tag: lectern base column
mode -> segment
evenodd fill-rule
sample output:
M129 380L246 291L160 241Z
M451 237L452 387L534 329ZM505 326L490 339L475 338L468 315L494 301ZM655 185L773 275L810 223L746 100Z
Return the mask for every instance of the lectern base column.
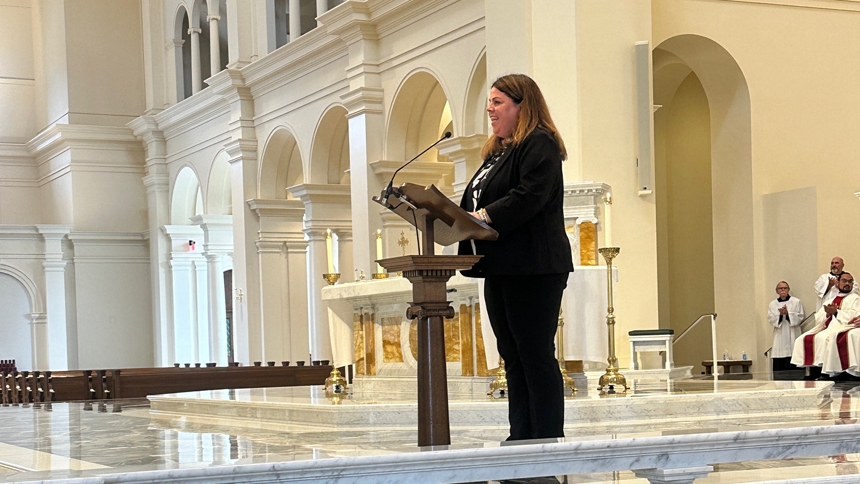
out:
M418 383L418 409L419 417L418 440L418 446L427 446L450 445L451 441L450 436L444 332L444 321L442 317L434 316L418 320Z

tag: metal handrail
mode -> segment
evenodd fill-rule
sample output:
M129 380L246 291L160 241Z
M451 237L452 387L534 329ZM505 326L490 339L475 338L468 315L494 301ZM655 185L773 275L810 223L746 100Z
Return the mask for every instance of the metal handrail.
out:
M701 315L689 326L679 335L673 339L673 345L678 342L682 338L694 327L704 318L712 316L715 320L717 316L717 313L706 313Z

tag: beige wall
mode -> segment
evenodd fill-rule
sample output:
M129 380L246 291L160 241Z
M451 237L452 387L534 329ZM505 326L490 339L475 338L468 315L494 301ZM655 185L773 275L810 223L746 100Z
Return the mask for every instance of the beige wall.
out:
M854 161L860 142L853 132L860 122L860 97L854 81L860 72L860 61L849 46L860 45L856 7L850 5L844 11L830 10L821 2L800 1L794 6L751 2L654 0L654 44L680 34L696 34L717 42L736 62L750 91L750 186L744 189L746 174L714 164L715 201L719 199L717 188L728 190L733 184L734 210L725 213L725 219L715 217L715 251L731 237L738 248L715 255L715 268L737 267L716 277L717 312L731 314L732 318L721 317L720 344L736 354L755 346L756 359L771 345L770 336L764 316L767 303L773 298L776 273L789 272L796 280L791 284L808 309L814 305L806 289L827 267L828 259L837 254L845 257L848 269L860 263L860 247L850 242L860 236L860 227L850 221L860 216L860 206L853 194L860 185L860 174ZM783 224L785 214L799 209L805 222L802 230L815 234L817 245L804 235L788 252L797 253L810 249L799 261L789 261L771 246L774 237L792 230ZM735 283L740 276L743 291L721 299L719 292ZM745 138L726 125L727 130L714 132L728 141ZM736 203L748 196L751 203ZM753 300L745 296L748 291L755 294ZM747 280L753 285L746 291ZM730 100L722 104L731 107Z
M29 0L0 0L0 110L3 114L0 118L0 143L23 143L35 134L35 119L34 112L35 94L32 16Z
M648 3L628 0L597 2L576 2L577 73L575 86L571 81L571 92L576 88L579 101L578 123L581 142L581 180L592 180L607 183L612 187L613 198L612 221L612 244L622 249L615 262L619 270L619 281L616 287L615 312L617 316L616 332L619 363L622 367L629 365L627 331L635 329L658 327L657 301L656 212L654 195L638 196L638 183L636 137L635 59L634 46L636 42L650 40L650 11ZM570 181L578 181L572 173L565 172ZM599 235L603 246L604 233L602 228Z

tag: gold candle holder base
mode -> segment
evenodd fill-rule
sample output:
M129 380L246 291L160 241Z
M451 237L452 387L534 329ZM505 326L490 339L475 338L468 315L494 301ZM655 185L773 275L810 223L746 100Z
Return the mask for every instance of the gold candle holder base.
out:
M342 376L337 368L334 367L330 375L325 381L324 386L325 392L327 397L332 397L336 395L341 395L347 393L348 387L346 379Z
M488 396L496 398L503 398L506 396L508 387L506 377L506 373L504 365L504 361L501 357L499 360L499 367L496 374L496 378L490 382L489 389L487 393ZM495 396L498 391L498 397Z
M564 321L562 309L561 307L559 310L557 335L556 333L557 341L557 352L559 368L561 373L564 387L570 388L572 394L576 394L578 390L577 390L575 382L567 373L565 366L564 351L564 339L563 334Z
M389 277L388 273L387 273L381 272L383 273L373 273L372 275L372 279L385 279Z
M323 275L324 281L325 279L328 284L329 285L335 285L338 281L341 275L340 273L324 273Z
M600 377L597 389L602 392L615 393L617 387L622 387L624 393L628 388L625 377L618 372L615 342L615 323L613 293L613 286L612 267L614 258L620 253L620 247L604 247L597 250L606 259L607 273L607 297L608 303L606 320L608 332L609 351L608 366L604 375Z

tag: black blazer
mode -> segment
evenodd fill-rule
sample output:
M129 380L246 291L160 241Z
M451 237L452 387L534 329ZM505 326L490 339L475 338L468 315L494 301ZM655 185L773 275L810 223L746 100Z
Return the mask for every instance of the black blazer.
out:
M481 277L492 275L534 275L573 272L573 267L570 243L564 228L562 162L558 146L551 134L537 128L515 148L507 150L489 173L476 207L472 206L471 189L466 189L460 207L471 212L484 207L492 221L491 226L500 233L497 241L474 241L477 254L485 256L471 269L461 272L467 277ZM458 253L462 255L473 254L471 239L459 243Z

